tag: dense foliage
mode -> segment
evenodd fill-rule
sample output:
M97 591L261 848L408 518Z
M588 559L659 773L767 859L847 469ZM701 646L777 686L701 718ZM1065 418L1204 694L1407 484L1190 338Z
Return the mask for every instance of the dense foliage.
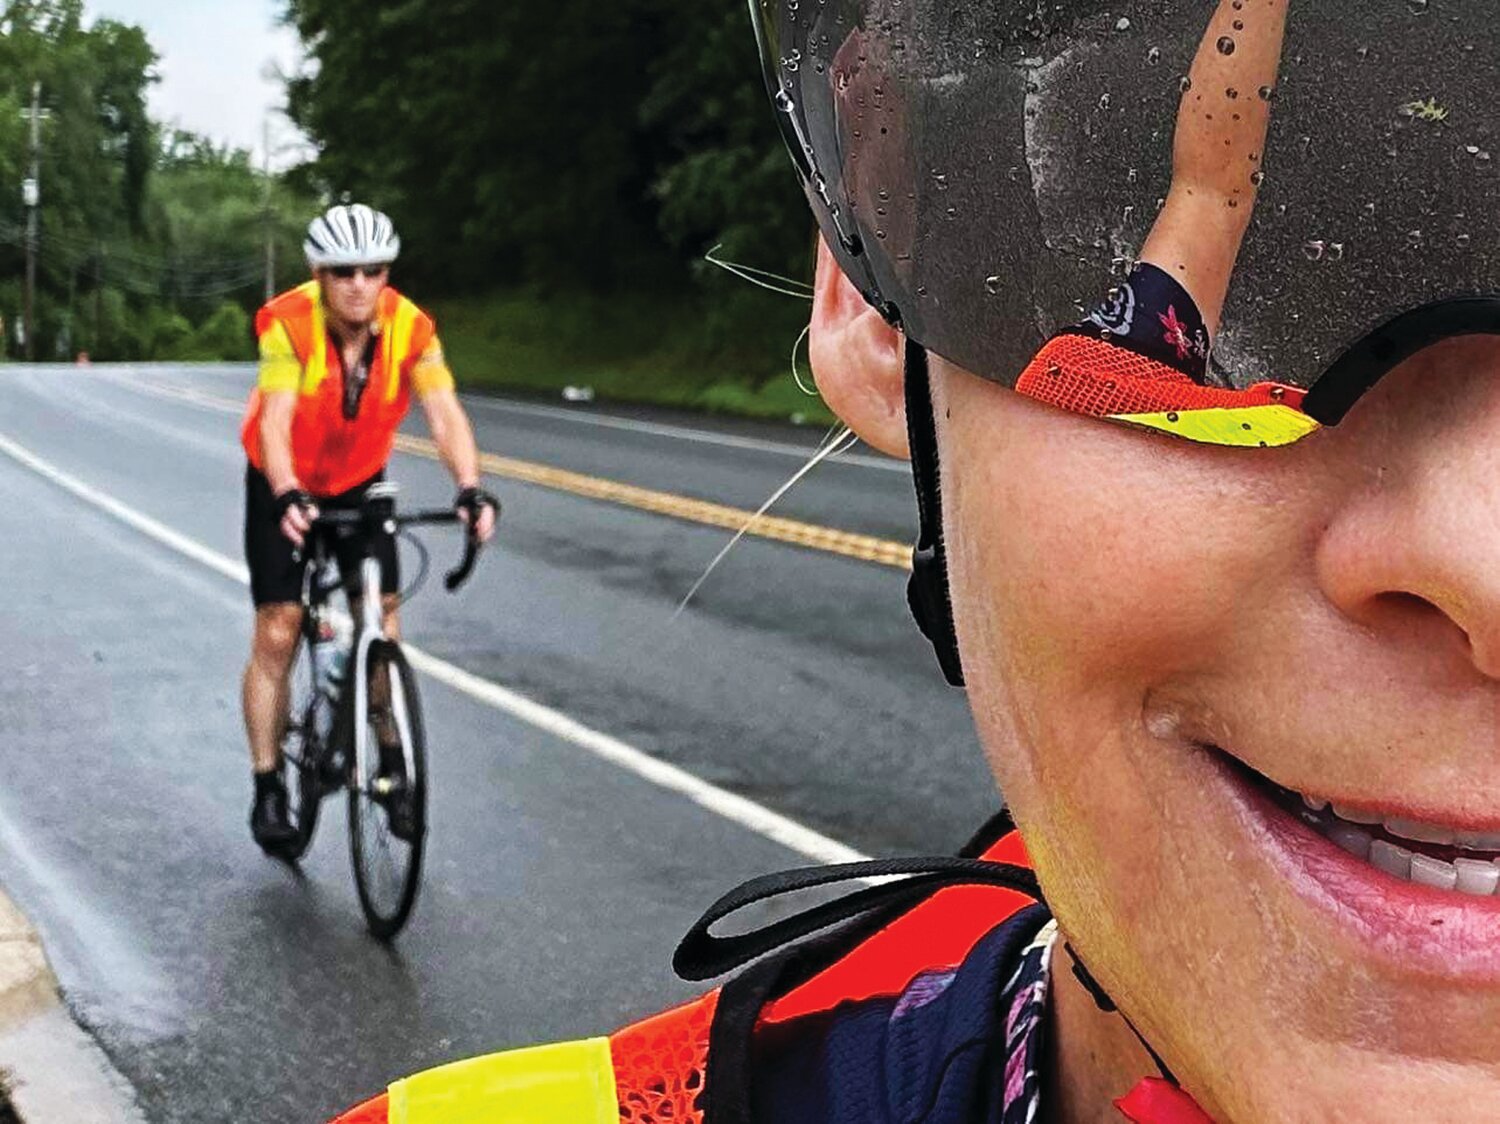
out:
M644 292L701 306L699 349L716 354L754 349L784 369L786 348L766 349L765 323L789 330L805 312L784 299L767 297L703 265L702 254L719 242L731 259L805 277L810 264L810 224L766 103L753 38L742 0L613 0L557 0L536 4L467 0L405 0L358 4L343 0L287 0L287 16L306 46L310 63L289 87L290 114L315 141L321 154L306 172L311 187L370 200L394 215L406 241L403 277L432 295L524 287L564 300Z
M391 212L406 243L398 281L425 302L454 310L480 375L502 383L610 370L622 381L677 378L678 396L691 401L695 380L746 379L751 388L780 371L806 314L796 301L763 293L705 263L704 254L721 243L723 257L801 278L810 272L811 227L766 105L753 38L741 1L561 0L525 5L479 0L281 0L308 57L287 86L288 114L315 142L315 160L269 183L245 153L158 126L145 110L157 56L141 28L85 16L83 0L0 0L0 306L5 354L18 355L26 215L19 188L29 162L27 107L34 81L42 87L41 191L36 357L211 358L250 355L249 317L263 295L267 232L276 246L278 288L301 276L300 230L321 199L357 196Z
M26 216L20 188L30 162L30 124L23 116L38 81L45 118L41 126L36 357L42 359L67 358L81 350L102 358L218 358L250 355L249 315L263 294L268 184L244 152L221 148L197 137L164 130L149 119L145 103L157 58L142 29L105 19L87 22L81 0L11 0L0 9L0 316L5 318L5 355L19 355ZM272 224L287 279L301 272L295 233L311 204L277 185L271 201L283 216Z

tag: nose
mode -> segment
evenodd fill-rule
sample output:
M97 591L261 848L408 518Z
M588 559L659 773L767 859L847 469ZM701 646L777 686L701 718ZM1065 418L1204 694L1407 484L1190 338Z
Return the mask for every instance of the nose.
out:
M1420 404L1406 413L1395 407L1378 424L1392 439L1373 443L1358 475L1361 479L1334 512L1316 547L1316 568L1322 591L1346 616L1392 640L1427 645L1429 651L1467 660L1481 675L1500 680L1500 368L1495 369L1477 394L1443 381L1444 371L1430 372L1437 382L1427 384L1429 394L1463 393L1462 409L1452 400L1424 410Z

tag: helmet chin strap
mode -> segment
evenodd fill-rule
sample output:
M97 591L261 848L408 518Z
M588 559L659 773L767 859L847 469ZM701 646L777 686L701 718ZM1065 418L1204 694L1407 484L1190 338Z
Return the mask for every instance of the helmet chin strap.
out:
M919 531L913 550L913 567L907 590L908 606L919 628L932 645L943 674L952 686L963 687L964 679L955 631L943 536L939 457L931 393L928 355L924 347L905 336L904 343L904 390L911 465L919 513Z

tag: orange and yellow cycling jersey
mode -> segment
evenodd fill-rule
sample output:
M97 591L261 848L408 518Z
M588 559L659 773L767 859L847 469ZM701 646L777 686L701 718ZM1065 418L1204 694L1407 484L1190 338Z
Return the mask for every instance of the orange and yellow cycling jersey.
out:
M374 328L376 340L366 386L352 419L345 416L343 362L327 328L318 282L311 281L271 300L259 311L256 324L260 353L260 375L248 404L241 431L242 444L252 465L263 472L259 425L264 395L292 391L298 396L292 427L293 468L303 488L319 497L343 493L379 473L390 458L397 430L413 397L455 386L431 317L390 287L381 294Z

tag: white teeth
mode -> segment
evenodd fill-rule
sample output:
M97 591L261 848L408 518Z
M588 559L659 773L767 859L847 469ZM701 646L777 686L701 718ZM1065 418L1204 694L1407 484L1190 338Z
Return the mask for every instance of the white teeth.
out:
M1412 852L1384 840L1377 839L1372 842L1369 860L1375 867L1387 873L1404 880L1411 880Z
M1457 872L1453 864L1418 853L1411 856L1411 880L1416 883L1444 890L1453 890L1456 886Z
M1363 860L1369 860L1372 843L1372 834L1357 826L1336 821L1326 831L1327 837L1343 850ZM1494 867L1497 879L1500 879L1500 866Z
M1491 862L1465 858L1457 858L1453 864L1456 870L1456 889L1464 893L1481 896L1491 896L1500 882L1500 867Z
M1303 815L1304 820L1337 847L1394 877L1426 886L1476 896L1500 896L1500 832L1472 832L1395 817L1387 818L1302 794L1302 802L1312 815ZM1489 858L1469 856L1446 861L1378 837L1374 827L1382 827L1388 835L1422 844L1453 847L1478 853L1489 852Z
M1388 818L1383 821L1385 829L1392 834L1405 839L1439 845L1451 845L1454 841L1454 832L1450 829L1435 825L1396 818Z
M1353 809L1347 808L1337 803L1332 803L1332 810L1339 818L1352 823L1374 826L1382 824L1384 818L1377 814L1368 813Z

